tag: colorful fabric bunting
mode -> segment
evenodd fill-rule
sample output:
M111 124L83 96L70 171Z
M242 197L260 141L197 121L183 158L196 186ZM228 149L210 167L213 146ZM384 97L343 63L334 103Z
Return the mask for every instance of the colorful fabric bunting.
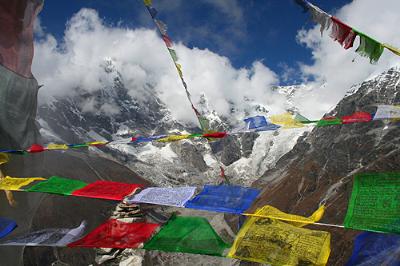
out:
M12 220L5 218L0 217L0 239L10 234L17 226L16 222Z
M263 213L266 217L263 218L266 218L277 219L293 225L299 227L303 227L303 226L317 222L321 219L324 213L325 208L323 205L318 208L310 217L305 217L297 215L289 214L285 213L274 207L269 205L266 205L259 209L259 213ZM258 216L255 214L245 214L243 215L256 217Z
M400 49L393 46L389 44L383 43L382 46L389 50L393 53L399 56L400 56Z
M168 136L164 138L157 140L159 142L172 142L181 140L186 139L188 139L190 136L190 134L187 134L183 135L174 135Z
M381 234L368 232L364 232L357 236L354 246L353 253L350 259L345 266L353 266L357 265L372 266L378 265L393 266L400 266L400 236L398 235Z
M171 48L173 46L172 44L172 40L166 35L162 35L162 39L163 39L167 47L167 48ZM176 61L178 60L173 60ZM176 57L176 54L175 55Z
M144 249L151 250L157 250L169 252L178 252L222 256L225 249L231 247L221 239L213 229L207 220L201 217L188 217L172 216L168 223L162 227L158 234L157 234L148 242L144 244Z
M107 144L109 142L105 141L94 141L92 142L85 143L89 146L102 146Z
M370 113L364 112L355 112L355 113L349 116L345 116L341 117L342 121L343 124L358 123L366 122L370 122L372 119L372 117Z
M328 232L311 230L297 227L274 219L251 217L245 223L240 230L227 257L274 265L326 265L330 252L330 235ZM257 210L256 215L269 215L261 210Z
M73 191L80 189L86 186L88 184L79 180L69 179L56 176L52 176L51 178L47 180L34 185L26 190L26 191L33 192L41 192L57 194L66 195L71 195Z
M77 247L100 248L138 248L152 236L155 231L159 226L158 224L138 222L130 223L121 222L114 219L110 219L95 229L83 238L69 244L68 247Z
M150 188L146 188L138 194L128 197L125 201L130 204L135 203L147 203L161 205L169 206L184 207L185 203L190 199L191 199L194 194L196 190L196 187L189 187L167 188L161 188L154 187Z
M73 196L77 196L95 198L121 201L127 196L133 193L137 189L143 186L136 184L131 184L123 183L108 181L97 181L90 184L80 189L73 191L72 194Z
M0 245L15 246L42 246L65 247L70 243L82 237L86 226L86 222L82 222L79 227L71 229L62 228L58 229L45 229L29 233L28 234L13 238L7 241L0 243Z
M283 126L283 128L296 128L303 127L304 125L294 119L292 114L288 113L283 113L285 114L274 115L270 116L271 123Z
M356 34L351 27L342 22L337 18L333 16L331 17L332 21L332 30L330 35L334 40L339 42L344 48L344 49L348 49L352 47L356 36Z
M48 145L47 145L46 149L49 150L66 150L70 148L65 144L50 144Z
M340 118L336 117L326 117L320 120L319 120L316 126L319 127L334 125L338 125L342 124L342 120Z
M15 178L7 176L4 178L0 179L0 190L17 191L23 190L21 188L30 184L35 181L47 180L44 178L39 177L31 178Z
M29 148L28 147L27 152L32 153L37 153L45 151L45 148L42 146L38 144L34 144Z
M216 132L212 133L209 133L201 135L206 138L223 138L227 136L227 133L225 132Z
M378 105L378 107L373 119L373 120L384 119L399 119L400 117L400 106L386 105Z
M9 158L8 154L4 153L0 153L0 165L4 164L9 162Z
M357 31L357 35L359 35L360 39L360 44L358 48L357 47L356 52L362 56L367 57L370 59L370 63L376 63L379 59L382 54L384 49L383 45L370 37L362 33Z
M365 173L363 174L359 174L354 177L353 189L349 203L344 223L344 227L356 229L379 232L387 232L400 233L400 210L399 206L400 192L400 173Z
M329 29L332 23L332 21L331 16L322 10L318 7L310 3L307 3L309 7L309 10L311 14L312 20L316 23L320 25L320 27L321 37L323 34L323 32Z
M223 212L234 213L238 214L242 213L249 208L254 201L258 195L260 191L256 189L252 188L247 188L238 186L224 185L205 185L203 190L194 198L186 203L185 207L188 208L206 210L219 212Z

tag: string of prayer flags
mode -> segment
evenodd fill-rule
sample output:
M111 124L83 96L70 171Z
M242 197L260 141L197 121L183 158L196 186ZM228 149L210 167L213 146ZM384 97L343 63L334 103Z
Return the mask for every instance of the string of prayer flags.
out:
M122 222L115 219L110 219L96 228L83 238L69 244L68 247L104 248L138 248L152 236L158 228L159 224L139 222L129 223Z
M373 120L384 119L399 119L400 117L400 106L386 105L378 105L378 107L373 119Z
M12 220L5 218L0 217L0 239L10 234L17 226L16 222Z
M252 188L247 188L238 186L226 185L205 185L202 191L192 199L187 202L185 206L187 208L231 213L241 214L250 207L260 192L259 190Z
M293 115L289 113L283 113L285 114L272 115L268 118L270 118L271 123L279 125L283 127L284 128L296 128L303 127L303 124L298 121L295 120Z
M362 173L354 176L353 188L344 223L344 227L354 229L378 232L400 233L400 210L399 206L400 190L400 173Z
M149 187L151 188L146 188L139 193L135 195L130 196L124 200L129 204L136 203L145 203L161 205L170 206L180 207L184 207L185 203L190 199L191 199L194 194L196 190L196 187L187 187L167 188Z
M9 162L9 158L8 154L4 153L0 153L0 165L4 164Z
M121 201L127 196L135 192L137 189L143 186L136 184L130 184L110 181L106 181L100 180L102 181L96 181L90 184L89 184L82 188L74 191L72 193L73 196L79 196L84 197L104 199Z
M365 265L377 265L396 266L400 265L400 236L398 235L383 234L367 232L363 232L356 237L352 256L346 264L346 266Z
M336 41L337 41L345 48L343 49L348 49L352 47L356 36L356 34L351 27L347 25L334 16L331 17L332 21L332 30L330 36L332 38Z
M168 223L163 226L159 232L144 245L144 249L149 250L157 250L169 252L178 252L199 254L219 256L223 255L224 250L230 247L230 245L224 242L218 235L206 219L202 217L182 217L173 215L168 222Z
M357 36L358 34L360 39L360 43L359 47L355 51L362 56L366 57L370 59L370 63L372 64L377 62L382 54L384 49L384 47L382 44L368 36L363 33L357 31Z
M86 226L86 222L82 222L78 227L71 229L64 228L52 229L45 229L29 233L28 234L15 237L7 241L0 243L0 245L15 246L42 246L65 247L70 243L82 237Z
M338 125L342 124L342 120L340 118L336 117L326 117L318 121L316 126L319 127L334 125Z
M372 121L372 116L370 113L364 112L356 112L351 115L341 117L342 121L343 124L358 123L368 122Z
M332 23L331 16L322 10L318 7L310 3L304 3L309 6L307 6L309 11L310 11L311 17L312 19L315 23L320 24L320 28L321 36L322 36L324 31L328 30Z
M16 191L20 191L22 190L21 188L30 184L33 182L38 181L47 180L44 178L39 177L31 178L15 178L7 176L4 178L0 179L0 190Z
M52 176L47 180L34 185L26 190L26 191L33 192L40 192L56 194L67 195L71 195L74 191L82 188L86 186L88 184L84 182L79 180L69 179L61 177L56 176Z
M277 219L298 227L302 227L309 224L312 224L319 221L322 217L324 213L325 207L326 206L322 205L309 217L305 217L297 215L289 214L285 213L274 207L269 205L266 205L259 209L259 213L262 213L266 215L262 218L266 218ZM244 215L252 217L257 217L257 214L244 214Z
M297 227L274 219L267 218L249 217L238 233L231 249L229 252L228 257L256 262L264 264L277 265L325 265L328 260L330 252L330 235L328 232L312 230ZM269 215L259 208L255 214L258 215Z

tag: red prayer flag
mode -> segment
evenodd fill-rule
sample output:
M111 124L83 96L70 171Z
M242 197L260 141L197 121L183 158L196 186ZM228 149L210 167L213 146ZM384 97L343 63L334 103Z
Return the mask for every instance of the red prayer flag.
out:
M33 144L27 151L30 153L37 153L45 151L46 149L42 146L38 144Z
M170 48L174 45L172 45L172 40L166 35L162 35L162 39L163 39L167 47Z
M226 137L227 133L225 132L215 132L213 133L203 134L203 137L210 138L222 138Z
M348 49L353 46L354 41L356 36L356 34L352 29L352 28L341 21L337 18L332 16L331 18L333 23L332 24L332 31L330 35L334 40L339 42L344 48L344 49Z
M77 247L100 248L138 248L140 245L148 240L159 226L159 224L145 223L142 222L130 223L121 222L115 219L111 219L102 224L95 229L83 238L67 245L69 247Z
M361 122L368 122L372 120L372 116L370 113L364 112L355 112L354 114L347 116L343 116L342 119L343 124L347 124Z
M120 201L133 192L138 188L142 187L142 185L136 184L131 184L123 183L108 181L97 181L90 184L80 189L73 192L72 195L93 198L107 199L112 200L116 200Z

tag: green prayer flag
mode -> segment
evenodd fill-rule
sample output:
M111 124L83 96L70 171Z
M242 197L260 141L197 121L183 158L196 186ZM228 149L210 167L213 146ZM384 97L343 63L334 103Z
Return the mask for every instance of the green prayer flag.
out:
M171 49L168 48L168 50L174 62L177 62L178 60L178 58L175 50Z
M345 227L348 228L378 232L387 232L400 233L400 173L362 173L364 174L359 174L354 177L353 188L344 223Z
M54 176L52 177L46 181L41 182L27 189L26 191L33 192L40 192L57 194L66 195L71 195L73 191L80 189L88 185L86 183L79 180L69 179L56 176Z
M332 125L338 125L342 124L342 123L341 119L336 117L331 117L333 118L327 118L319 120L316 126L319 127L327 126Z
M173 215L167 224L162 227L158 234L157 234L149 241L144 245L144 249L151 250L157 250L169 252L176 252L200 254L219 256L223 255L224 250L230 247L230 245L224 242L217 234L206 219L202 217L182 217Z
M383 52L384 48L382 44L368 36L360 32L356 31L353 29L360 38L360 43L359 47L355 51L362 56L367 57L370 59L370 63L376 63L379 59Z

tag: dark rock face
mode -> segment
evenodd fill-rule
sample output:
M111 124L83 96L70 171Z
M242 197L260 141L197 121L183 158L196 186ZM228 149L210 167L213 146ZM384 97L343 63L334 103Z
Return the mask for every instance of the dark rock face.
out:
M400 141L398 137L400 133L399 122L392 122L386 125L384 121L373 121L368 123L360 123L316 128L306 136L298 140L294 148L277 162L276 167L266 172L260 180L256 181L253 185L263 189L262 195L253 207L258 207L266 204L270 204L286 212L304 215L309 215L318 207L319 203L325 203L327 209L322 221L326 223L343 224L345 214L352 187L352 177L355 173L370 172L383 172L398 171L400 162ZM344 98L329 115L343 116L351 114L355 111L375 112L377 104L398 104L400 100L400 73L398 69L391 69L376 78L362 83L357 92ZM344 265L352 252L352 241L357 232L352 230L331 229L327 227L318 227L313 228L320 230L326 230L332 233L330 265Z

